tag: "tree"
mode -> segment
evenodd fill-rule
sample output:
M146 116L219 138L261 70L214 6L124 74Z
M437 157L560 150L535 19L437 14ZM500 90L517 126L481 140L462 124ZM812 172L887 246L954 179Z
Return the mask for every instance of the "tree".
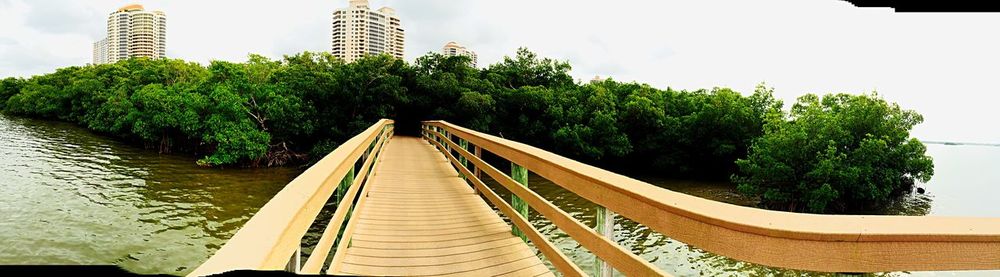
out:
M252 54L245 63L215 61L206 66L181 60L137 58L106 64L63 68L27 79L9 78L0 80L0 110L9 114L75 122L99 132L165 152L186 152L200 158L197 163L209 166L277 166L317 160L382 117L396 119L396 134L417 135L420 120L440 119L528 144L592 164L628 174L655 174L685 178L732 178L743 192L761 197L765 206L790 210L833 211L879 203L906 190L914 181L930 178L933 166L920 143L908 138L908 130L920 121L920 116L872 96L804 96L787 116L781 112L782 105L762 83L750 96L727 88L691 90L657 89L646 84L618 82L612 79L582 85L572 80L569 63L541 57L524 48L483 70L469 66L469 57L427 54L412 64L387 55L368 55L348 64L328 53L303 52L276 60Z
M5 108L7 100L20 92L25 83L24 79L10 77L0 80L0 110L3 110Z
M583 87L581 88L567 89L557 92L553 96L553 101L558 104L552 106L547 112L548 117L553 121L555 130L551 135L555 144L555 149L559 152L588 161L594 161L619 159L632 152L632 147L627 136L618 128L619 120L619 109L620 101L615 93L599 87Z
M197 162L203 165L222 165L233 164L241 161L248 160L255 164L260 162L269 149L270 134L258 128L257 123L248 117L248 109L244 105L247 101L246 97L240 95L227 85L221 84L216 86L209 96L210 101L208 115L204 123L205 132L201 140L215 145L215 150L210 154Z
M475 128L488 128L489 116L479 112L492 110L493 101L491 96L485 93L478 77L479 71L470 66L470 58L465 56L446 56L435 53L430 53L417 59L413 67L412 90L407 98L397 107L402 133L419 134L417 127L419 121L432 119L445 120ZM456 103L458 107L447 105L441 103ZM475 127L467 125L474 122Z
M483 71L485 78L497 86L512 89L516 89L525 86L542 86L555 88L574 85L573 80L568 73L571 67L568 63L554 60L547 58L539 59L536 54L530 51L526 48L519 48L514 58L506 57L499 63L490 66Z
M297 115L286 119L297 118L296 122L282 122L277 124L287 126L288 135L279 135L279 140L288 142L287 146L301 152L307 152L314 160L318 160L334 149L346 135L341 126L344 122L341 116L342 105L346 103L340 93L343 71L345 66L344 62L328 53L320 53L304 52L299 54L284 57L281 68L275 72L273 79L284 92L299 98Z
M201 116L205 111L208 101L204 95L175 86L165 86L158 84L150 84L133 94L130 100L135 107L127 117L133 118L132 132L148 142L154 142L160 153L170 153L175 138L190 139L202 133L202 120Z
M457 104L455 108L456 112L460 114L459 118L461 118L460 123L466 127L478 130L488 130L493 121L493 114L495 111L495 102L491 95L470 91L462 92L462 96L457 100Z
M827 95L821 98L810 94L799 98L787 119L781 114L770 114L763 135L755 140L747 157L736 162L740 171L731 178L741 192L761 198L762 205L769 208L820 213L831 212L859 211L886 204L891 197L910 191L915 181L927 182L933 174L932 158L925 155L926 148L923 144L909 135L909 131L923 120L915 111L901 109L897 104L890 104L876 95L851 95L845 94Z

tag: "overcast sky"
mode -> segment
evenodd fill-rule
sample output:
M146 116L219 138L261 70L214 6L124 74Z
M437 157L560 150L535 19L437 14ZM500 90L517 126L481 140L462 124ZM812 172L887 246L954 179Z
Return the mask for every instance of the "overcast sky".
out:
M926 119L912 134L920 139L980 142L1000 142L998 87L1000 76L1000 43L995 27L1000 26L1000 14L896 14L887 9L857 8L840 0L734 1L590 1L570 0L548 1L508 0L373 0L371 7L395 7L406 30L406 59L410 61L428 51L438 51L447 41L456 41L479 53L480 65L492 64L522 45L544 56L571 62L575 78L587 81L596 75L678 89L729 87L747 94L761 81L775 88L777 96L789 103L801 94L838 92L859 93L877 91L885 98L922 113ZM347 5L347 0L271 1L210 1L158 0L142 1L0 0L0 76L29 76L91 61L92 42L104 37L107 14L128 3L140 3L150 10L162 10L168 15L168 56L205 63L213 59L241 61L251 52L273 57L305 51L329 51L331 11Z

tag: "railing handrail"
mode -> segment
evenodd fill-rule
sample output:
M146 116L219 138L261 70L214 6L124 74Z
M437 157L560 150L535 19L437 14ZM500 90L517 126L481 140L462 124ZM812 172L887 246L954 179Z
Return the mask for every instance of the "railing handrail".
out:
M345 241L350 242L354 227L357 222L356 218L363 206L367 197L368 186L365 181L374 174L377 163L382 157L381 150L392 135L393 130L389 127L383 129L383 133L373 144L362 166L352 180L343 187L347 180L343 181L339 189L347 191L338 202L343 203L354 203L354 205L347 205L339 204L308 259L297 273L308 274L319 274L332 248L337 240L341 241L336 251L332 264L334 265L341 260L346 248L351 243L342 243ZM352 214L347 223L344 221L349 213ZM331 266L329 270L335 270L336 266Z
M1000 269L1000 218L945 217L931 216L877 216L804 214L766 210L729 204L678 193L576 161L521 143L474 131L443 121L423 121L427 125L442 128L448 133L521 166L584 198L675 239L711 252L737 259L771 266L829 272L869 272L892 271Z
M480 179L476 174L461 164L460 160L449 153L446 147L426 134L429 130L425 130L425 136L432 145L445 154L446 158L472 183L473 187L502 213L510 219L511 224L515 226L546 256L555 268L561 272L563 276L586 276L586 274L531 224L526 215L522 215L509 204L505 202ZM476 164L477 169L482 170L486 167L481 160L467 152L463 153L459 149L460 157L464 157ZM490 167L483 171L490 175L503 175L494 168ZM456 145L452 142L442 138L440 133L435 132L433 137L448 142L449 148ZM508 186L515 181L507 177L505 181Z
M447 136L435 130L424 130L440 141L430 140L451 162L456 167L467 176L474 174L459 161L451 152L454 151L492 178L509 191L520 201L524 202L553 223L557 227L573 238L586 248L602 259L608 261L622 272L630 276L662 276L667 274L603 235L596 232L525 186L469 152L454 142ZM473 176L468 178L479 191L515 223L521 233L525 233L531 240L564 276L586 276L578 267L556 248L528 222L519 223L517 219L526 219L528 215L516 213L508 209L510 205L500 200L498 196L477 177Z
M343 178L354 168L356 163L381 134L391 134L393 120L381 119L364 131L345 142L290 182L270 200L221 248L208 260L193 271L189 276L200 276L241 269L268 270L276 270L285 269L293 255L297 255L302 239ZM369 153L368 157L374 157L376 153Z

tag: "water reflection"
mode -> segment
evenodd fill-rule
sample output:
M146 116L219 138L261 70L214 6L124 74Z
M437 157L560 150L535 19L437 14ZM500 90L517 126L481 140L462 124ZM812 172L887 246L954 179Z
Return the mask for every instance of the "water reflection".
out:
M670 273L679 276L835 276L835 274L793 270L771 267L740 261L710 253L664 236L643 225L617 215L614 230L616 241L625 248ZM927 194L912 193L899 198L884 209L864 212L870 214L899 215L920 215L937 214L937 210L931 207L936 193L949 193L969 183L948 182L956 172L952 170L938 170L938 177L944 177L919 186L929 189ZM757 201L737 193L732 184L724 182L704 182L668 179L653 177L639 177L639 179L663 188L708 199L744 206L754 206ZM596 209L594 204L536 175L530 175L529 182L530 188L587 226L594 226ZM590 273L594 264L594 256L536 212L530 212L529 219L536 228L545 235L579 266ZM919 272L914 275L967 275L980 276L1000 273L996 271L971 271L967 272ZM496 182L484 176L490 187L505 199L510 199L510 193ZM867 274L873 276L898 276L910 274L902 272ZM975 203L950 203L970 209L978 209ZM1000 216L1000 209L990 208L991 216ZM957 162L946 159L937 159L936 164ZM992 158L1000 162L1000 151ZM948 149L934 149L936 151L948 151ZM1000 176L996 176L995 180L1000 180Z
M208 169L196 167L191 157L158 154L140 148L130 147L69 124L4 117L0 116L0 215L0 240L6 243L0 250L0 264L117 264L132 272L186 274L219 248L261 206L301 171L294 169Z
M241 227L243 223L289 181L302 171L295 169L206 169L197 167L191 157L166 155L128 146L69 124L0 117L0 242L0 264L117 264L132 272L185 274L205 260ZM935 158L936 174L932 182L920 185L928 190L928 194L912 194L893 203L886 209L870 213L904 215L1000 216L1000 205L991 205L1000 191L1000 172L991 168L1000 162L1000 147L928 145L929 154ZM671 273L680 276L809 276L822 274L768 267L739 261L712 254L661 235L642 225L617 216L614 229L616 241L629 250ZM736 193L730 184L640 177L644 181L679 192L738 205L752 206L756 201ZM593 204L537 176L531 176L529 187L585 224L593 226L595 208ZM584 270L590 271L595 257L545 219L533 212L528 219ZM335 208L337 201L331 201L318 218L322 219L303 240L304 252L308 254ZM492 188L507 200L510 194L495 183L489 182ZM965 275L1000 275L995 272L959 272ZM952 273L922 273L917 275L947 275Z

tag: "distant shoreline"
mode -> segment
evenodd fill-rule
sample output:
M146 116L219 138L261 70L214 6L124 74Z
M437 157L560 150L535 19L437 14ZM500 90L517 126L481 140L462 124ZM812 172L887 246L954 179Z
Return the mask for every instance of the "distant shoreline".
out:
M963 142L957 142L935 141L928 141L922 140L920 141L926 144L935 144L953 146L964 146L962 145L971 146L985 146L1000 147L1000 143L985 143Z

